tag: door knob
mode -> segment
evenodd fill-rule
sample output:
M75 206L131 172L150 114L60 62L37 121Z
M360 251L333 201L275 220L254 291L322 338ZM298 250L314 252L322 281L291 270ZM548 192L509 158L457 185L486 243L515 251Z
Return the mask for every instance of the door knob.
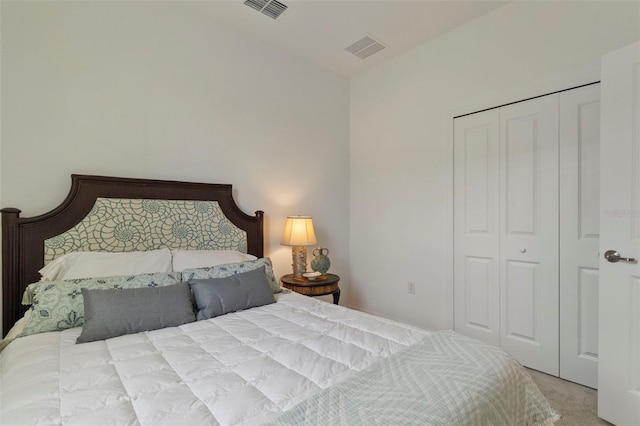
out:
M636 259L634 258L625 258L620 256L620 253L615 250L609 250L604 253L604 258L608 261L614 263L620 261L622 261L632 263L636 263Z

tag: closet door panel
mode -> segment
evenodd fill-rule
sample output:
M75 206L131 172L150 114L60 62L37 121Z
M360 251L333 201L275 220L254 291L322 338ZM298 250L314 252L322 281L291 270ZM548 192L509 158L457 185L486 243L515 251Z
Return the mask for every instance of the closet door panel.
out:
M530 262L507 261L506 264L507 273L504 281L507 301L506 305L507 307L505 322L508 328L504 333L511 338L530 343L535 344L540 340L539 334L541 331L536 321L536 276L538 272L539 264Z
M600 100L599 85L592 85L560 93L560 282L560 377L597 389L598 335L598 307L599 273L598 268L600 197L599 177L600 173Z
M464 305L460 306L463 312L466 326L487 333L492 332L492 328L495 324L493 318L496 308L495 303L492 299L493 295L493 282L496 278L493 273L495 263L494 259L469 256L465 256L465 284Z
M538 116L525 115L510 118L506 123L505 130L504 148L506 165L506 183L505 200L507 228L507 235L535 235L536 229L537 210L536 205L537 199L536 195L538 182L536 178L537 167L536 150L536 128L540 125Z
M454 119L454 313L454 327L459 332L499 346L499 178L498 172L499 150L499 115L496 109Z
M550 374L558 375L559 336L558 246L558 95L554 94L500 108L500 181L500 210L503 220L500 236L500 251L502 284L500 292L501 316L500 346L525 365Z

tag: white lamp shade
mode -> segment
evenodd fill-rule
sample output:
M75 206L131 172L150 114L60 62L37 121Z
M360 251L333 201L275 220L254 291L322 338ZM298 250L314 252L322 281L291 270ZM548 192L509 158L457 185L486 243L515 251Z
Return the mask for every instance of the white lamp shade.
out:
M287 219L283 236L281 243L282 245L293 246L305 246L318 244L317 242L312 220L312 217L308 216L289 216Z

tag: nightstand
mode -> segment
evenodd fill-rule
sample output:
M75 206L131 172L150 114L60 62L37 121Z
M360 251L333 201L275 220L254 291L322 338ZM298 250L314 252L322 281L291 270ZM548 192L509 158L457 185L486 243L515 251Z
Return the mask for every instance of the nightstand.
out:
M324 279L309 280L305 278L298 279L293 277L293 274L289 274L282 277L281 280L283 287L304 295L310 296L333 295L333 304L339 304L340 292L339 284L340 276L333 274L325 274L326 278Z

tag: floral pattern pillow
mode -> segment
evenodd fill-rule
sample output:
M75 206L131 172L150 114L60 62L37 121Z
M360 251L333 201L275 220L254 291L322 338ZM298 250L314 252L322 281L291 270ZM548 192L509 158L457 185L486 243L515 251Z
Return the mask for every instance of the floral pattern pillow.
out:
M57 331L80 326L84 323L84 305L81 289L116 289L154 287L161 287L175 284L181 282L181 273L154 273L129 276L120 276L99 278L79 279L49 282L40 282L28 285L27 292L33 295L31 314L20 336L52 331Z
M271 289L272 293L278 293L282 290L275 278L273 271L272 264L268 257L251 261L247 261L220 265L209 267L190 269L185 269L182 273L182 277L184 281L188 281L192 279L199 279L222 278L228 277L233 275L258 269L264 266L267 280Z

